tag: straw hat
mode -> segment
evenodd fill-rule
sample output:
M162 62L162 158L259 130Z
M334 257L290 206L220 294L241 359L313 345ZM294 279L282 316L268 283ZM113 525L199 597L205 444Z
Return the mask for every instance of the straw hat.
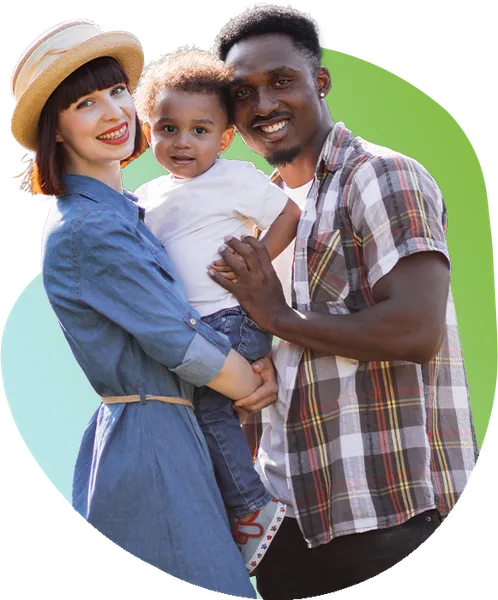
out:
M105 33L93 22L86 20L76 20L62 23L47 31L31 44L23 54L15 68L12 78L12 92L16 100L16 104L11 123L11 129L14 136L21 145L30 150L36 150L37 127L42 109L51 94L62 81L82 65L96 58L108 56L117 60L129 78L130 91L134 90L140 77L144 61L142 48L137 38L130 33L119 31Z

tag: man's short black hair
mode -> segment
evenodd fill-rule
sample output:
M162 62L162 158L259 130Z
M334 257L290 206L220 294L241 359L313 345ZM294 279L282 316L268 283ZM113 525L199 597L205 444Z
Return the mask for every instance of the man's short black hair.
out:
M321 63L322 52L319 40L318 26L310 16L290 7L272 5L250 8L230 20L221 30L215 40L214 49L215 53L224 61L232 47L241 40L258 35L271 34L284 34L291 37L296 47L300 51L309 59L314 70L318 70Z

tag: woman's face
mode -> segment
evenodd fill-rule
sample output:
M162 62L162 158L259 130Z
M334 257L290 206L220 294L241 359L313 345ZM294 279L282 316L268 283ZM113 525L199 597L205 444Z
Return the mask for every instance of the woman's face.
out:
M119 162L130 156L134 150L136 130L136 113L133 99L124 83L101 90L97 90L80 98L59 114L56 142L62 143L65 151L65 170L70 173L82 174L90 176L95 169L113 162Z

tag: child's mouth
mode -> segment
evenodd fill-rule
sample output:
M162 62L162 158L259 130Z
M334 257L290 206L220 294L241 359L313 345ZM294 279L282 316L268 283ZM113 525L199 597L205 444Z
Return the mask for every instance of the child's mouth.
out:
M171 159L174 163L181 165L189 164L191 162L196 159L190 157L179 155L175 156L172 156Z

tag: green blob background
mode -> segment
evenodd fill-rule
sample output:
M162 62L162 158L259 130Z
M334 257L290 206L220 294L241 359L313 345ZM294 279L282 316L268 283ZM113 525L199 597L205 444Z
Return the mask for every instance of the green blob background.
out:
M496 326L491 235L485 186L478 160L466 136L452 117L440 106L419 90L396 76L372 64L341 53L325 50L323 62L333 75L333 88L327 98L334 121L343 121L352 132L374 143L392 148L415 158L425 166L437 181L444 195L449 215L448 241L452 260L451 279L471 396L471 401L479 446L484 438L494 397L496 376ZM16 423L26 444L50 480L66 498L70 500L72 472L82 433L99 399L74 360L51 309L38 275L20 296L9 316L2 339L2 368L5 391ZM149 151L123 171L124 186L131 190L163 172ZM271 169L262 158L250 151L237 136L224 157L251 161L264 172L270 173Z

